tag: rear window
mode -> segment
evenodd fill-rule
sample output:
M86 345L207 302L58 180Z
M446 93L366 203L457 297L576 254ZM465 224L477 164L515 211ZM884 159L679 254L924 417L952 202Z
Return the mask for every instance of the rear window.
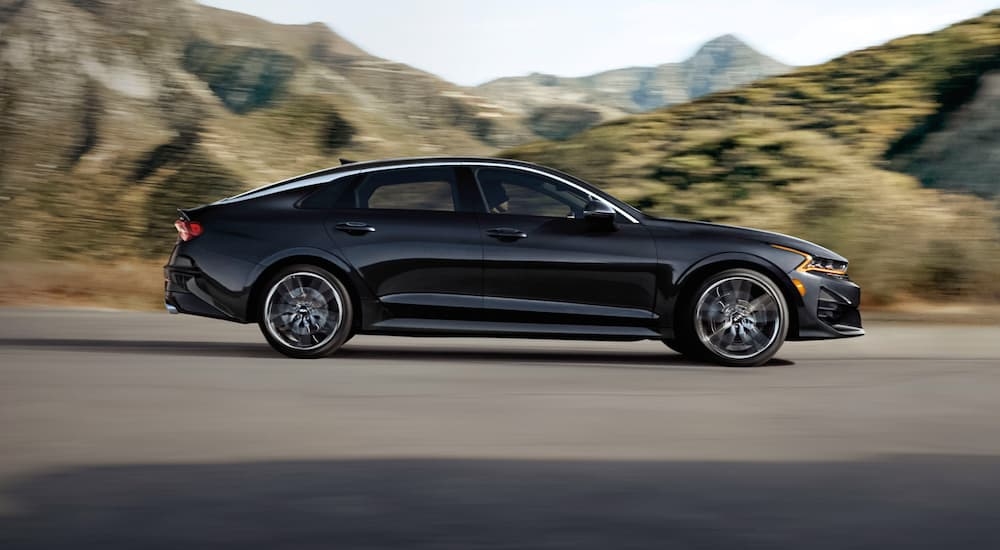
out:
M429 168L409 168L374 172L360 177L346 186L344 191L336 196L332 202L334 209L388 209L430 211L456 211L456 181L453 169L448 167L431 167Z
M327 209L334 208L340 197L351 188L354 181L358 178L355 176L316 186L318 187L298 204L299 208L308 209Z

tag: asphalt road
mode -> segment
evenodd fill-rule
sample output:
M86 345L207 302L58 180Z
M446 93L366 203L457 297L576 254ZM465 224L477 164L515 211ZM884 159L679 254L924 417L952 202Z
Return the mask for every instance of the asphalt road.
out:
M756 369L730 369L690 363L656 342L617 343L357 337L336 356L315 362L281 359L268 348L255 328L183 316L111 312L0 310L0 548L796 548L1000 548L1000 326L872 324L865 339L787 344L770 365Z

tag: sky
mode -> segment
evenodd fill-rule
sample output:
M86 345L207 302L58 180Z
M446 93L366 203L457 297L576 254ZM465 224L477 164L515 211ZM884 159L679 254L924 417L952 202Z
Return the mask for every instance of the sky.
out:
M322 21L337 33L373 55L414 66L466 87L504 76L517 76L538 72L567 76L580 76L627 66L647 66L684 60L706 41L724 34L734 34L759 51L790 65L812 65L851 51L875 45L903 35L929 32L1000 7L1000 0L506 0L200 0L205 4L248 13L279 23L294 24Z

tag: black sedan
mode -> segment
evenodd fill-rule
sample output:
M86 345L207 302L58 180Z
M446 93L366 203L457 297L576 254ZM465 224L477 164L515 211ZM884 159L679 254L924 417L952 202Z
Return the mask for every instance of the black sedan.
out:
M280 353L301 359L330 355L355 334L483 336L609 340L657 339L687 356L733 366L756 366L769 360L785 341L863 336L858 306L861 289L847 278L847 259L818 245L785 235L700 222L650 217L568 173L524 162L487 158L416 158L354 163L293 178L197 208L182 210L175 225L180 235L165 270L166 308L171 312L206 316L244 323L258 323L267 341Z

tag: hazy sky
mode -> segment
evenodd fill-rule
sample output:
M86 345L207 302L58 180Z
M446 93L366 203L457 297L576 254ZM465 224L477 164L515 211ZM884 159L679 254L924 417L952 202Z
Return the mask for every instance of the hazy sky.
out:
M783 62L796 65L816 64L855 49L875 45L902 35L929 32L1000 6L999 0L573 0L203 0L205 4L250 13L279 23L304 23L320 21L371 54L414 66L463 85L475 85L497 77L542 72L566 76L579 76L609 69L637 65L650 65L683 60L707 40L726 33L735 34L756 49Z

